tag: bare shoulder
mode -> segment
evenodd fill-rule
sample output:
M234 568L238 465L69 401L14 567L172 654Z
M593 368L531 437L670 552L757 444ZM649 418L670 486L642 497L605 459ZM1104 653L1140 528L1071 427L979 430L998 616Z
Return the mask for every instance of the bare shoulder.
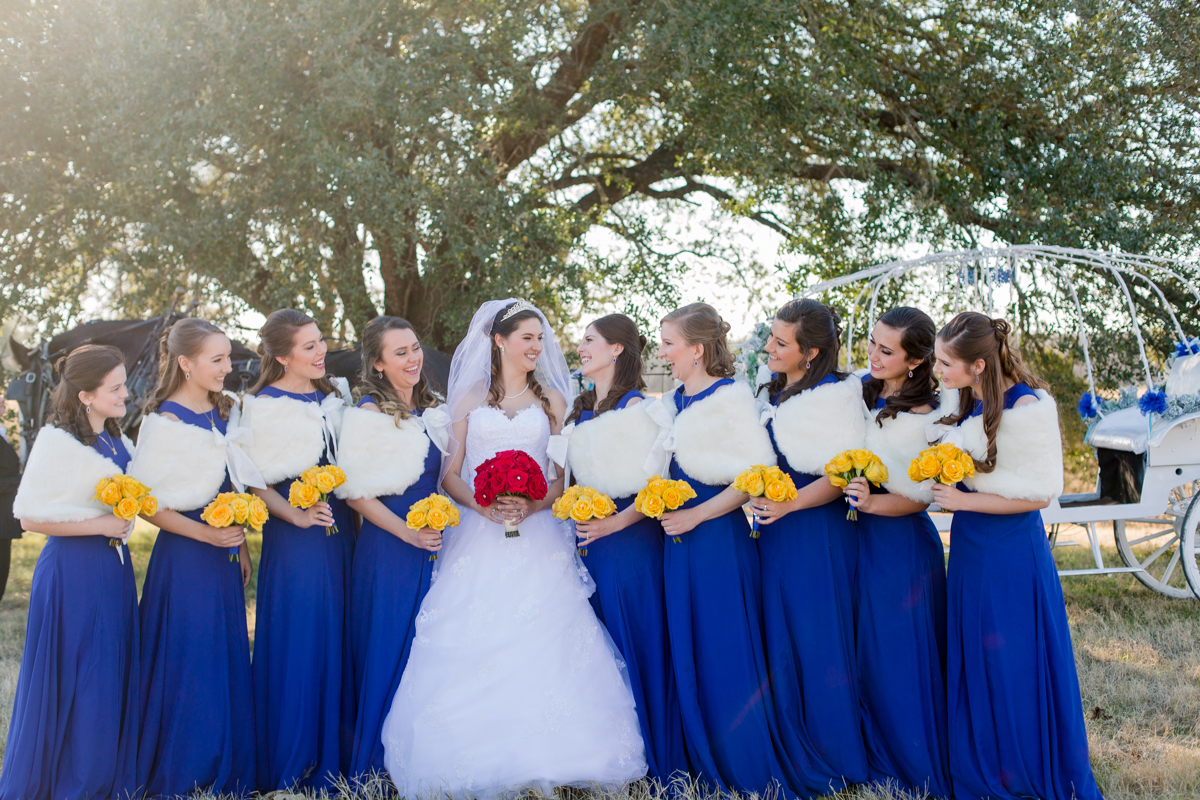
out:
M382 413L381 409L376 403L372 402L368 402L358 406L357 407L361 409L377 413Z
M556 411L565 411L566 407L566 399L562 393L555 389L547 387L545 393L552 407Z
M930 404L923 404L909 409L909 413L920 415L926 415L931 413L936 409Z
M626 408L639 404L646 398L643 397L635 397L627 401L625 405Z
M1026 406L1034 404L1038 402L1040 398L1030 395L1025 395L1016 401L1013 406L1014 408Z
M180 421L178 416L170 412L159 412L159 415L166 419L174 421Z

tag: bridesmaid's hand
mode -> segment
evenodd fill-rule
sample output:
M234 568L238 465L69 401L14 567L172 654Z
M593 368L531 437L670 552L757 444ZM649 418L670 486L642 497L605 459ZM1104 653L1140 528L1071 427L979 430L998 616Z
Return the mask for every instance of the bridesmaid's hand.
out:
M134 524L133 520L128 521L111 514L107 516L99 518L96 523L100 533L107 538L119 539L123 542L127 540L132 531Z
M935 482L932 488L935 504L943 510L952 512L957 511L969 510L971 495L952 486Z
M331 527L333 523L331 506L326 502L318 502L307 509L294 509L298 512L292 522L297 527L305 529L315 526Z
M660 519L665 535L675 537L690 532L704 520L698 512L696 507L663 513Z
M619 519L616 513L602 519L594 519L584 522L576 522L576 531L578 539L577 547L584 548L598 539L617 533L625 527Z
M415 547L432 552L438 552L442 547L443 536L441 532L431 528L425 527L418 530L413 530L405 526L399 536L402 540Z
M773 523L794 510L792 502L782 502L770 500L764 496L752 498L749 504L753 515L757 518L760 525Z
M245 531L243 526L237 525L219 528L206 525L206 542L217 547L226 548L239 547L245 543Z
M849 502L852 507L865 513L870 513L875 504L867 479L863 477L856 477L843 489L843 493L849 498Z
M252 573L253 565L247 548L244 543L240 548L239 553L240 568L243 580L243 588L248 587Z

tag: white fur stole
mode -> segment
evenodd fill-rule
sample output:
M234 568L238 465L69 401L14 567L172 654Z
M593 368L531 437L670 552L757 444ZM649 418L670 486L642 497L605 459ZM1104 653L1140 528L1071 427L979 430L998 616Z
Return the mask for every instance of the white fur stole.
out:
M884 485L888 491L919 503L929 503L933 502L932 482L915 483L908 478L907 472L912 459L929 446L926 440L926 426L930 420L940 418L938 410L926 415L903 412L892 418L885 419L881 428L876 421L881 409L866 412L866 425L865 446L879 457L888 469L889 479Z
M823 384L804 391L786 400L775 409L773 429L776 443L792 469L807 474L822 475L826 463L842 451L864 447L865 431L861 380L852 377L835 383Z
M652 475L645 470L644 465L661 429L646 412L647 400L621 409L610 410L583 423L577 423L571 434L567 453L571 470L579 484L591 487L614 498L633 496L644 487Z
M285 397L246 395L242 402L242 424L250 429L253 435L253 443L244 448L268 484L274 484L289 478L294 478L307 469L318 464L327 447L326 437L332 437L335 448L349 392L345 379L338 378L334 381L342 392L341 398L331 393L321 404Z
M346 473L346 482L335 490L336 496L343 499L358 499L402 494L421 477L431 443L420 420L415 416L401 421L398 427L394 416L361 408L348 408L344 413L338 445L338 465Z
M1038 402L1005 410L1002 414L996 437L996 469L990 473L977 472L973 478L966 478L965 483L972 489L1013 499L1048 502L1063 493L1063 460L1057 406L1049 392L1037 389ZM978 460L986 458L987 442L982 416L968 417L960 426L965 449Z
M759 422L760 408L747 385L741 382L720 387L709 396L690 405L675 416L673 426L674 454L684 472L707 485L731 484L739 473L757 464L774 465L777 459L768 434ZM673 400L669 395L663 401L664 407L675 409Z
M111 513L111 509L95 498L96 486L101 480L122 473L116 464L91 447L84 445L68 432L52 425L45 425L39 432L29 456L13 505L13 513L16 518L49 523L76 522L97 518ZM132 453L134 444L122 435L126 449Z
M217 495L226 477L226 458L224 446L216 440L210 430L152 413L145 416L140 427L137 446L128 470L131 475L150 487L163 510L188 511L202 507Z

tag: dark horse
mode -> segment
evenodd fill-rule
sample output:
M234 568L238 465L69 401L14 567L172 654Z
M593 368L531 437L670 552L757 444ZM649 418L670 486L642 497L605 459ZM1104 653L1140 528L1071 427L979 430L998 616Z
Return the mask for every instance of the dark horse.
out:
M17 402L21 412L21 435L24 453L27 453L49 413L50 395L58 380L53 365L58 359L83 344L102 344L116 346L124 355L127 372L127 385L130 395L127 412L121 422L123 430L132 437L140 425L146 402L157 382L160 338L165 328L185 315L175 313L173 304L167 315L140 320L92 321L60 334L33 348L25 348L15 340L10 340L11 348L22 369L7 387L6 398ZM260 357L238 340L231 340L233 371L225 378L225 388L234 392L244 392L259 374ZM357 382L361 361L360 349L356 347L328 351L325 366L329 374L347 378L353 387ZM435 391L444 395L449 375L450 357L431 348L425 348L424 373Z

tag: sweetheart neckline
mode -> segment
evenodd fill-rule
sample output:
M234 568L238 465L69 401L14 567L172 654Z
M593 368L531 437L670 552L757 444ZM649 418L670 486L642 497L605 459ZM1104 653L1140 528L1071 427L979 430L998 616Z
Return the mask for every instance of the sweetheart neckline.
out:
M489 409L498 412L508 421L513 422L527 410L536 409L545 413L540 404L533 404L517 410L515 414L510 417L503 409L489 405L483 405L476 408L470 413L484 409Z

